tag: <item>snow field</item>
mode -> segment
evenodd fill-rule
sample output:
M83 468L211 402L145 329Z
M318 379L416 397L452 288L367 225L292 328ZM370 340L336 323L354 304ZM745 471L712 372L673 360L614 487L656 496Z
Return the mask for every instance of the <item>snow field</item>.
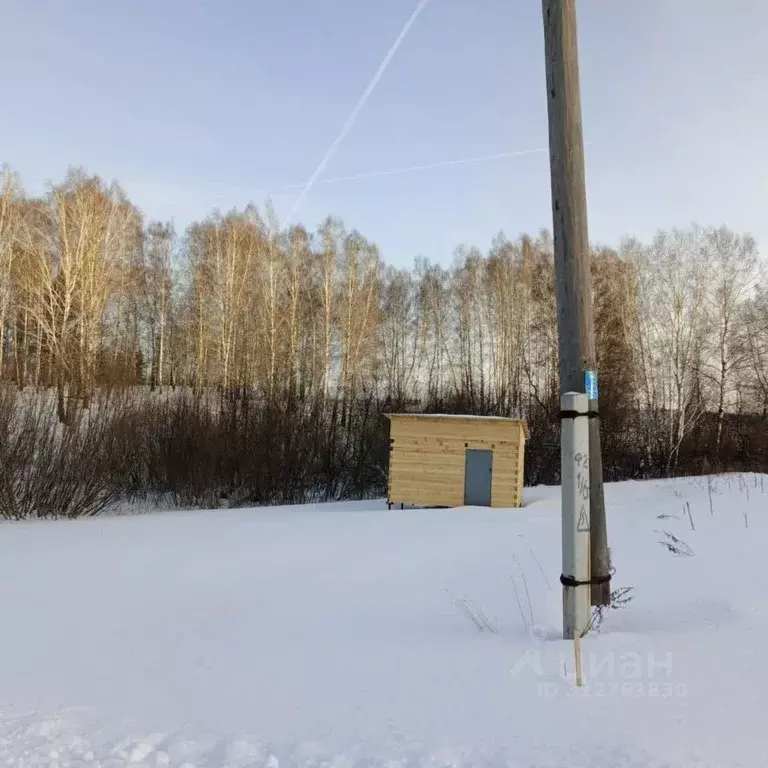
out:
M583 640L586 688L575 688L572 644L561 640L559 488L527 488L525 509L388 510L379 502L111 517L69 522L0 525L0 766L166 766L177 768L316 766L508 766L515 768L578 766L762 766L768 705L768 672L762 650L768 627L768 598L761 577L768 536L768 476L743 476L608 485L609 537L616 567L614 587L633 587L631 603L606 615L601 629ZM689 556L669 551L670 535L690 548Z

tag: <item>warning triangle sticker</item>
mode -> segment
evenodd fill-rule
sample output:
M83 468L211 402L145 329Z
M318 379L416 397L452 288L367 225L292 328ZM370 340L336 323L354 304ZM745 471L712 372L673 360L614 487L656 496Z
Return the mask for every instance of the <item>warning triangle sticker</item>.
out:
M580 512L577 524L577 532L590 532L590 525L589 520L585 506L582 506Z

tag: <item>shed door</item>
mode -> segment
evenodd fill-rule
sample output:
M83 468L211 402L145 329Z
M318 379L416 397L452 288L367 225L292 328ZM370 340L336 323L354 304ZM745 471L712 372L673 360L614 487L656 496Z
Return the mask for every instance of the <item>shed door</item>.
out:
M465 470L464 501L465 505L478 506L491 506L491 500L493 450L466 449Z

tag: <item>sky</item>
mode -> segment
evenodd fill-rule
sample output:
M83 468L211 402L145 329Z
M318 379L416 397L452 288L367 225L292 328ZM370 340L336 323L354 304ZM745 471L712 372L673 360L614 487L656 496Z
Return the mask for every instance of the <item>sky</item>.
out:
M199 0L0 0L0 71L5 72L0 107L0 161L18 171L28 192L38 195L75 165L119 182L148 219L173 219L179 231L219 207L222 211L272 199L279 220L287 216L417 5L415 0ZM447 265L459 243L486 248L501 229L511 238L551 227L542 19L540 0L429 0L315 185L301 201L294 219L313 229L330 213L376 242L386 263L407 267L417 255ZM768 1L754 0L577 0L590 238L594 243L616 245L625 234L649 239L657 229L691 224L723 225L752 234L768 249L768 56ZM338 177L525 151L525 155L333 182Z

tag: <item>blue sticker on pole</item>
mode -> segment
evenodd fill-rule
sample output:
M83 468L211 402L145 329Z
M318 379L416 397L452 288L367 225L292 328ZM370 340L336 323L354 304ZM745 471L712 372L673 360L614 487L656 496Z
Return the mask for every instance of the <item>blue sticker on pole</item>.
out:
M585 392L587 395L589 400L598 400L598 375L596 371L585 371Z

